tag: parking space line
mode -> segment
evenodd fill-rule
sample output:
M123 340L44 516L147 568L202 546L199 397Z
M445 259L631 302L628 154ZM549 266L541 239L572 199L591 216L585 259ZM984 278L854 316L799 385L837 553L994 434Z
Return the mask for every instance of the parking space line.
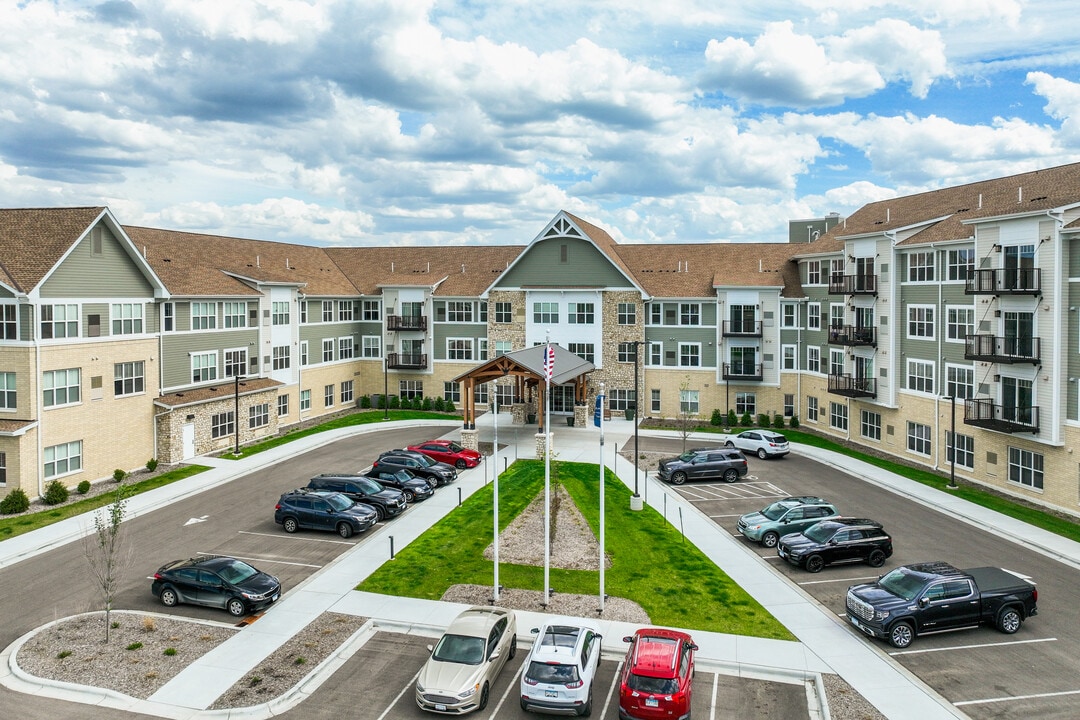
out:
M384 711L378 716L377 720L384 720L388 714L396 705L402 697L415 683L420 674L420 670L418 670L411 679L394 698Z
M824 584L838 582L856 583L869 580L876 580L879 576L865 576L867 577L843 578L839 578L824 580L819 580L802 582L796 583L799 585L809 585Z
M728 514L708 515L708 517L713 518L726 518L741 517L741 514Z
M717 672L712 675L714 679L712 689L712 693L710 705L710 720L715 720L718 691L718 680L719 676Z
M608 709L611 703L611 699L617 685L620 684L621 671L624 661L620 660L617 665L615 674L611 685L606 696L601 717L608 717Z
M265 533L240 530L237 534L241 534L279 538L290 540L300 540L313 542L350 545L354 545L357 543L341 540L332 540L321 538L311 537L303 535L282 534L276 533Z
M314 568L318 569L324 567L321 565L317 565L277 560L261 557L254 558L235 555L234 558L248 562L253 562L279 564L283 564L293 566ZM196 554L206 556L219 555L220 553L197 552Z
M494 720L498 715L500 710L505 703L511 691L520 689L520 685L518 679L523 671L526 663L528 660L529 653L525 653L525 657L507 687L489 716L487 720Z
M1060 697L1080 694L1080 690L1064 691L1016 696L1012 696L953 702L954 706L961 706L977 704L985 704L1047 698Z
M1057 638L1040 638L1036 639L988 643L946 647L940 648L931 648L890 652L889 655L896 656L914 654L923 654L936 652L975 649L979 649L989 647L1001 647L1014 645L1039 643L1053 641L1057 641Z

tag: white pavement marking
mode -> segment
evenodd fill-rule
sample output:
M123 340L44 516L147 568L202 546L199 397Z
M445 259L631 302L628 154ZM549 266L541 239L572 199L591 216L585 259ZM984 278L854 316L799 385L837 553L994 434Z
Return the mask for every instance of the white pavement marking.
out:
M839 582L843 582L854 583L866 580L874 580L878 579L878 576L865 576L867 577L843 578L839 578L824 580L809 581L796 583L799 585L812 585Z
M712 688L712 692L710 708L710 720L715 720L718 690L718 672L713 675L714 679Z
M1035 699L1059 697L1080 694L1080 690L1072 690L1068 691L1064 691L1026 695L989 698L979 700L961 701L953 703L956 706L961 706L977 704L984 704L1006 702Z
M413 687L421 671L416 672L409 683L405 685L402 689L394 698L390 704L376 720L384 720L389 712L392 710L404 694L412 687Z
M294 566L316 568L321 568L324 566L310 564L275 560L263 557L259 557L229 556L247 562L253 562L279 564ZM196 554L208 556L219 555L220 553L197 552Z
M198 518L193 517L184 523L184 526L186 526L203 522L206 522L209 516L205 515Z
M267 537L271 537L289 540L314 542L325 543L350 545L351 546L358 543L341 540L332 540L302 535L298 535L274 533L265 533L246 531L238 531L238 534L253 535Z
M713 518L726 518L741 517L741 514L719 514L717 515L708 515L708 517Z
M1029 644L1053 641L1057 641L1057 638L1041 638L1035 639L988 643L946 647L890 652L889 654L893 656L949 651L973 649L978 649L990 647L1000 647L1024 644Z
M621 669L623 665L623 660L620 660L617 666L615 674L611 685L606 696L601 717L608 717L608 709L610 706L612 696L617 685L620 684Z
M520 688L518 679L523 671L528 658L529 653L526 653L526 656L515 673L510 683L507 687L496 706L488 717L488 720L494 720L499 714L500 710L506 702L507 698L512 690Z

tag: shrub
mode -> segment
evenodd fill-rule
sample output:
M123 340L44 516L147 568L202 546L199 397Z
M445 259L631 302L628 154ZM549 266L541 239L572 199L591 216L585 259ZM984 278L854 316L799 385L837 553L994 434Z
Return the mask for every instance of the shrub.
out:
M430 397L425 397L422 401L421 409L425 411L430 411L433 407L433 403Z
M436 397L432 405L432 409L440 412L445 410L445 400L441 397Z
M114 482L120 483L124 481L127 476L127 472L119 468L114 470L113 474L113 478Z
M15 488L9 492L7 496L0 500L0 513L7 514L12 514L24 512L29 509L30 503L29 499L25 491L20 488Z
M775 414L773 422L773 427L778 428L784 428L785 424L783 416L780 414Z
M298 656L294 661L294 664L299 665L303 665L307 663L306 658L302 656Z
M130 651L141 649L143 647L143 643L139 642L134 642L125 647Z
M745 427L749 427L752 425L752 421L751 416L749 412L744 412L742 416L740 424Z
M177 650L174 648L169 647L171 648L167 648L162 652L166 656L174 656L177 654Z
M377 405L377 409L387 409L387 397L384 395L380 395Z
M69 492L67 487L59 480L54 480L46 485L44 494L42 499L45 505L56 505L67 501L69 497Z
M799 426L799 422L798 417L793 415L789 423L791 428L798 428Z
M717 408L712 411L710 422L710 425L720 427L723 423L723 416L720 410Z
M152 458L146 462L146 467L147 471L154 472L158 466L158 462L156 458Z
M764 413L759 413L757 419L757 423L759 427L770 427L771 421L768 415Z
M360 397L360 408L365 409L371 408L371 403L370 396L364 395Z
M68 650L65 650L58 653L56 657L59 659L63 659L68 657L72 655L72 651Z
M156 622L154 616L144 616L142 619L142 626L144 631L149 632L154 632L156 629Z
M447 400L445 404L445 412L452 413L456 412L456 408L452 400Z
M400 400L398 396L391 396L389 400L389 409L400 409Z
M77 489L78 493L84 495L89 491L91 487L91 483L87 480L83 480L77 485Z
M738 422L737 416L735 410L729 408L727 415L727 427L735 427Z

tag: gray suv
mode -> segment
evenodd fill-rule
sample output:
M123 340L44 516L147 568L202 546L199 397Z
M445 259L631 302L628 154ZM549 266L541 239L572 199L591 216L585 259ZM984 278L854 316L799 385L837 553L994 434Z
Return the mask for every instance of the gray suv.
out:
M721 479L726 482L734 482L748 473L748 465L745 456L737 450L726 448L697 448L685 452L677 457L664 459L659 462L659 478L663 481L681 485L689 480L704 480Z
M812 496L787 497L777 501L759 511L740 516L737 526L738 532L748 539L760 543L766 547L775 547L780 537L787 534L800 532L822 520L839 518L839 514L835 506L821 498Z

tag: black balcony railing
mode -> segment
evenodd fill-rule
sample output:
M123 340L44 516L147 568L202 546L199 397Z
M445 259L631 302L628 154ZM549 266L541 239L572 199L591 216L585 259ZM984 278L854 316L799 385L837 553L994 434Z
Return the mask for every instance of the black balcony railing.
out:
M723 337L763 337L763 325L761 321L739 320L723 322L722 333Z
M833 274L830 278L828 294L857 295L877 295L876 275L868 274L851 275Z
M875 328L871 327L841 325L843 326L830 326L829 331L829 344L851 346L876 346L876 339Z
M421 315L387 315L387 330L392 331L427 331L427 316Z
M830 374L828 380L828 392L834 394L855 398L864 397L876 397L876 386L873 378L844 375Z
M965 288L965 294L1014 295L1041 295L1041 268L1000 268L998 269L978 269L973 271L966 281Z
M1039 407L1025 406L1007 406L1001 405L989 399L966 399L964 423L970 425L1008 433L1037 433L1039 429Z
M1001 337L990 335L966 335L964 358L986 362L1017 364L1027 363L1040 364L1040 338L1034 337Z
M763 372L761 364L747 363L723 363L722 376L724 380L743 381L759 381L763 379Z
M391 369L426 369L428 365L428 358L427 354L410 354L388 353L387 358L387 366Z

